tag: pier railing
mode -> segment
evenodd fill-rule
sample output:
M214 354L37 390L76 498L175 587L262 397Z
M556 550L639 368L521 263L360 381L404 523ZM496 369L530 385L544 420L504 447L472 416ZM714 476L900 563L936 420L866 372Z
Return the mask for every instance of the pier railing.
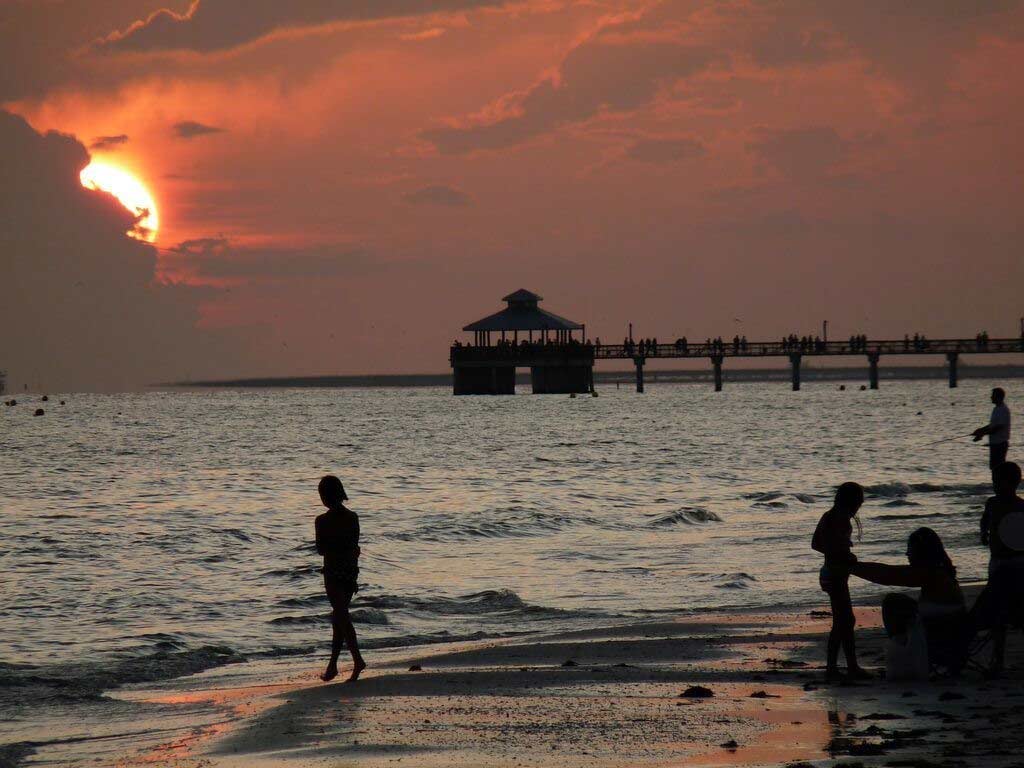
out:
M862 342L840 341L816 342L736 342L732 341L691 343L675 342L666 344L646 345L636 342L629 344L594 345L594 357L599 359L671 358L758 357L822 356L877 355L928 355L958 353L1005 353L1024 352L1024 338L1014 339L990 339L986 342L973 339L903 340L867 340Z

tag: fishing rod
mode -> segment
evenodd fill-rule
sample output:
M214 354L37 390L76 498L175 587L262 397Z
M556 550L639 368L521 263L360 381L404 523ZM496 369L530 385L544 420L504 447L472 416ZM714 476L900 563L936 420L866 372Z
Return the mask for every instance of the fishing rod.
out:
M921 447L926 447L943 443L952 442L963 439L967 437L974 437L974 432L963 435L959 435L954 437L942 439L927 443Z
M412 569L401 565L387 558L367 552L361 548L360 557L367 557L387 564L398 569L412 572Z

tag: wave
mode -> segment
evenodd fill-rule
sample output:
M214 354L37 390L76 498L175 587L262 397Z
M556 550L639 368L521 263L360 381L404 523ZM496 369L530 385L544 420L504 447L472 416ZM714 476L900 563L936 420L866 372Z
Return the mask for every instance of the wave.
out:
M721 589L749 589L752 583L757 582L757 578L744 572L736 573L724 575L725 580L715 586Z
M103 662L42 665L0 663L0 712L22 711L28 708L87 701L109 701L103 694L125 685L157 682L187 676L225 665L257 660L307 655L316 651L319 645L305 644L297 646L276 647L244 654L224 646L204 646L190 650L170 652L159 651L125 659L115 659ZM360 646L370 649L395 648L513 637L530 633L526 631L452 633L447 631L413 634L379 638L361 639ZM0 768L15 765L31 753L10 749L18 745L0 745ZM378 623L383 612L366 610L364 616L370 619L369 623Z
M785 494L781 492L773 491L769 492L757 492L744 494L743 498L750 500L761 502L770 502L782 498Z
M277 626L307 626L321 624L325 625L331 623L331 613L324 614L288 615L270 619L268 623ZM351 610L350 615L353 623L383 626L389 625L388 616L381 610L372 608Z
M933 512L918 514L899 514L877 515L872 517L873 520L886 520L890 521L909 520L920 520L942 518L951 518L972 517L976 515L975 510L968 510L956 512Z
M193 674L220 666L246 660L245 656L228 647L206 645L190 650L162 650L138 656L97 663L73 663L42 666L0 663L0 705L26 706L55 701L75 701L101 698L103 692L128 684L161 681Z
M991 494L991 485L983 483L979 484L968 483L943 485L924 482L918 483L891 482L864 486L865 495L884 498L899 498L914 494L926 494L937 493L965 497L982 496Z
M703 507L685 507L677 511L657 518L648 523L648 527L660 528L674 526L678 524L692 525L713 522L722 522L722 518L715 513Z
M401 597L387 594L357 598L356 607L384 610L403 610L447 616L476 616L514 614L535 618L551 618L567 616L604 616L604 613L567 610L531 604L525 601L512 590L500 589L483 591L452 598L440 596L426 597Z
M403 541L443 543L488 538L521 538L542 536L581 525L601 526L601 522L584 515L564 515L537 511L505 510L496 510L489 512L493 519L440 516L412 531L390 534L387 538Z

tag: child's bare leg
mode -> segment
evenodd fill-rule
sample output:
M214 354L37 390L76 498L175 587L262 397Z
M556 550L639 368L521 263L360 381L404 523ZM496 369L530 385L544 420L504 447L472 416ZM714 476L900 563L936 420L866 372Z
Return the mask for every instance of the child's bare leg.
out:
M349 682L355 682L359 677L361 673L367 666L361 654L355 629L349 612L345 610L339 623L344 637L345 642L350 652L353 662L353 669L348 679Z
M343 642L343 633L338 621L336 614L338 612L332 612L332 647L330 659L321 679L326 682L335 678L338 673L337 664Z

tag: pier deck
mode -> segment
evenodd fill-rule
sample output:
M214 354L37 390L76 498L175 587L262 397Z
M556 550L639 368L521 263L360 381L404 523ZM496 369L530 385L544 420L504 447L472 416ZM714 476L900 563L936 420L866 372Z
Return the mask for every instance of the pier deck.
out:
M644 392L644 367L650 359L708 359L713 367L715 391L722 390L724 362L730 358L763 359L785 357L791 364L793 390L799 390L801 383L801 365L804 358L819 357L864 356L868 363L868 387L876 390L879 385L879 363L882 356L945 355L950 388L958 386L960 354L976 355L1024 353L1024 337L980 340L976 339L892 340L827 341L787 342L782 341L758 342L733 341L692 343L680 341L655 345L638 342L606 345L576 342L527 342L452 346L450 360L455 369L481 367L490 370L529 367L536 372L551 366L589 369L599 360L632 360L636 369L637 392ZM573 378L571 391L580 391L583 387L592 386L592 375ZM509 393L513 386L509 381L490 390L497 393Z

